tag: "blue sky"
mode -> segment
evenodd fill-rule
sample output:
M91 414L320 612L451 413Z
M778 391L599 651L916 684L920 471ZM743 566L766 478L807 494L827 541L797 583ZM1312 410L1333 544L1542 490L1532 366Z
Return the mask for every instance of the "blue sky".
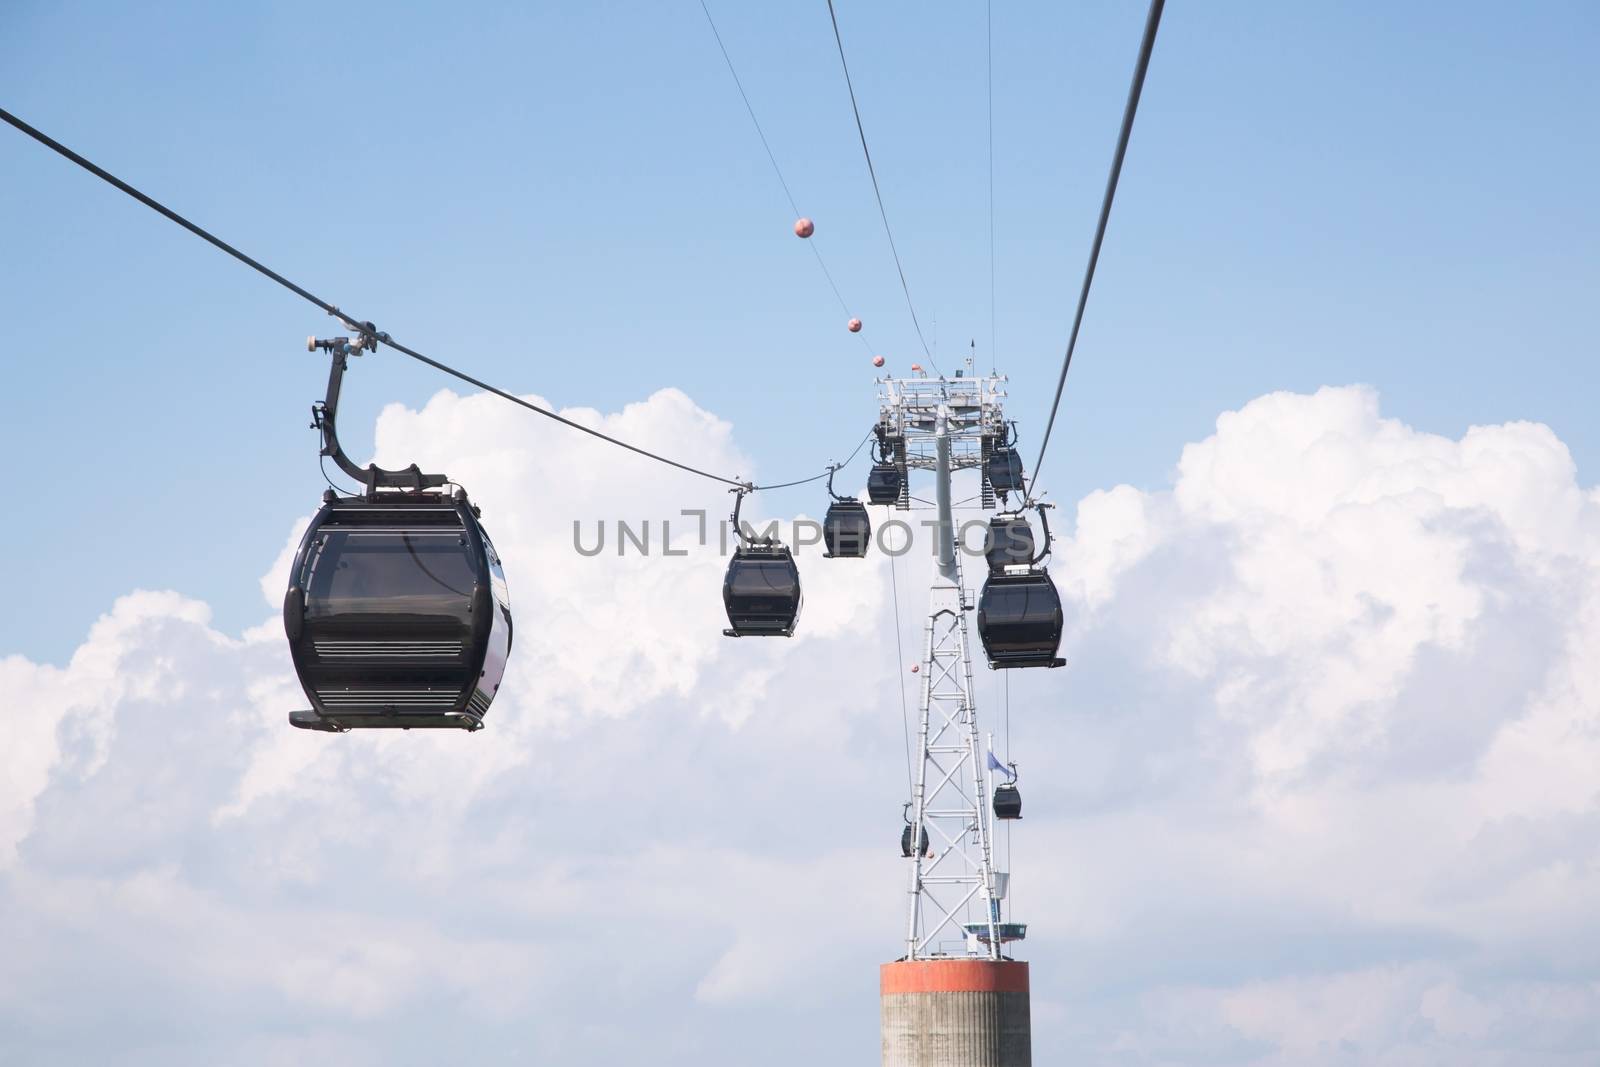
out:
M1600 1049L1600 660L1600 433L1594 426L1600 16L1591 5L1172 4L1168 9L1043 484L1061 506L1052 570L1066 606L1065 670L978 674L982 722L1011 707L1028 815L1003 851L1034 972L1034 1050L1041 1062L1590 1066ZM342 436L358 460L438 465L471 486L507 564L519 636L487 729L472 736L313 736L283 725L300 698L276 619L292 532L323 488L307 416L327 373L302 340L333 325L312 308L12 131L0 131L0 441L17 470L0 657L0 1059L52 1063L438 1063L472 1048L483 1061L739 1063L761 1042L774 1066L871 1058L876 966L898 951L906 873L895 849L904 790L895 626L916 647L925 561L802 562L807 609L793 642L724 641L718 557L575 559L571 519L659 517L725 505L724 489L573 435L382 352L347 377ZM863 167L824 4L712 4L755 107L870 347L853 338L793 221L700 12L689 2L550 6L6 5L0 15L0 103L312 289L425 352L721 471L771 481L808 474L852 449L876 413L869 351L903 372L920 357ZM1144 12L1138 3L994 5L997 355L1031 464L1063 347ZM990 336L982 7L966 4L839 4L863 115L918 312L947 367ZM763 517L818 513L812 485L755 501Z
M22 3L0 16L0 88L8 107L311 288L413 344L515 389L607 411L669 383L736 424L765 478L808 472L850 447L873 414L869 366L804 247L695 4L476 7L168 4L152 9ZM1115 482L1163 485L1177 446L1206 432L1217 412L1267 390L1359 381L1378 386L1390 411L1422 427L1455 434L1471 423L1526 418L1551 424L1587 471L1595 463L1593 295L1597 289L1595 10L1580 2L1507 10L1486 2L1450 8L1176 4L1168 11L1045 481L1060 500ZM323 374L298 341L329 326L317 312L13 132L0 139L6 255L0 256L0 354L12 374L0 443L28 463L30 521L4 531L22 612L0 619L0 648L60 660L109 597L135 584L174 588L211 601L225 630L255 621L254 567L319 491L305 414ZM1026 441L1036 441L1060 356L1142 17L1138 4L999 5L995 25L997 345ZM947 359L989 332L982 10L980 5L848 5L841 14L868 129L919 313ZM917 353L856 143L827 21L812 4L712 7L788 178L871 345L903 369ZM358 456L381 404L420 401L448 382L388 355L359 366L348 391L347 435ZM559 508L564 485L527 486Z

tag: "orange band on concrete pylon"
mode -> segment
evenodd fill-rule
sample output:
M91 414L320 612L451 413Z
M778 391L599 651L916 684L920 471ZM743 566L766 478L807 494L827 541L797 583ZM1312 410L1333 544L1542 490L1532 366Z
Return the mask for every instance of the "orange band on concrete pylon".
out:
M883 964L880 968L880 995L939 992L1029 992L1028 962L961 959L906 961Z

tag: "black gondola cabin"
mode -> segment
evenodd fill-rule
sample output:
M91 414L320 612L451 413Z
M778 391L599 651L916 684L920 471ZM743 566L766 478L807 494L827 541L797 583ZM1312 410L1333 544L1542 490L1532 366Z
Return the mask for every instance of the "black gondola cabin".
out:
M1063 612L1059 595L1047 571L1041 568L1015 573L993 573L986 579L980 596L977 617L981 641L992 668L1059 667L1066 661L1056 657L1063 628Z
M1003 783L996 787L993 797L993 812L996 819L1001 820L1016 820L1021 818L1022 807L1019 790L1015 784Z
M1003 495L1022 490L1024 483L1024 472L1021 458L1016 448L1002 448L990 453L986 465L986 474L991 487L998 493Z
M903 826L900 841L900 845L902 858L911 858L914 854L912 850L913 830L912 825L908 823ZM932 853L929 837L926 827L922 827L917 837L917 843L918 851L925 857L931 857Z
M898 501L902 490L903 478L901 470L893 463L874 463L869 472L867 486L868 497L871 503L877 505L893 504Z
M871 535L871 523L866 507L857 499L835 499L828 508L823 523L825 554L827 558L860 558L866 555Z
M728 636L792 636L803 603L798 568L788 548L778 544L746 544L738 547L729 562L724 581L723 597L730 626L723 632Z
M990 574L1002 573L1007 566L1026 565L1033 563L1036 548L1032 528L1021 514L998 514L990 519L985 554Z
M282 614L293 663L312 710L291 713L289 722L300 728L338 732L364 728L479 728L499 688L511 647L512 621L507 586L499 558L465 493L392 491L345 499L329 492L302 540L292 568Z

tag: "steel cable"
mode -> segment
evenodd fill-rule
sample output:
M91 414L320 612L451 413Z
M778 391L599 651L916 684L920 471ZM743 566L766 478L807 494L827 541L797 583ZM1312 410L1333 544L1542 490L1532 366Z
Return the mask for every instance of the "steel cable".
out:
M832 0L827 0L830 18L860 140L874 193L908 307L919 341L926 356L937 373L939 369L921 330L904 271L892 233L871 156L843 48L841 36Z
M803 215L785 178L719 31L705 0L701 0L701 6L727 67L796 220ZM806 241L812 252L821 271L847 319L854 317L847 302L822 258L814 236ZM857 337L869 353L871 349L865 336L858 333Z
M782 488L817 480L827 475L827 471L814 477L770 485L756 485L720 475L667 457L581 424L481 380L465 372L429 357L375 330L370 324L351 316L201 227L1 107L0 119L212 245L346 324L353 330L373 336L378 341L415 360L551 420L634 453L686 472L728 485L748 487L752 491Z
M1070 334L1049 417L1038 457L1025 487L1024 497L1030 499L1050 438L1070 364L1078 338L1125 156L1165 1L1151 0L1135 69L1125 107L1119 134Z

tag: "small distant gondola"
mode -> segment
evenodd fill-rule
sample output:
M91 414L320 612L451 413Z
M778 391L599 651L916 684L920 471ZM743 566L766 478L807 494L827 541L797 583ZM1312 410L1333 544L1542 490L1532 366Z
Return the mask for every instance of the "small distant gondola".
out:
M1022 804L1018 787L1013 783L1002 783L996 787L993 797L993 813L997 820L1021 820Z
M925 825L920 827L916 836L916 852L913 852L913 826L909 816L910 803L906 803L903 807L903 817L905 821L900 838L900 845L902 858L911 858L915 855L919 854L926 858L932 858L932 852L928 832Z
M877 438L873 446L874 463L869 472L867 482L868 500L875 505L897 504L904 488L905 471L897 461L896 451L884 426L880 424L874 428Z
M989 573L1003 573L1006 567L1031 563L1035 554L1035 542L1031 528L1026 519L1021 513L1001 513L990 518L985 552Z
M767 538L756 540L747 537L740 524L739 514L745 489L739 489L731 523L739 540L725 574L723 598L729 624L724 634L731 637L760 636L792 637L802 604L802 593L798 568L790 551L786 546Z
M870 502L876 505L895 504L899 499L903 482L903 474L897 466L888 462L878 462L873 465L868 473L867 490Z
M1057 656L1064 620L1060 597L1042 561L1050 552L1050 537L1044 504L1038 507L1045 539L1044 547L1035 555L1019 563L1003 565L999 570L991 569L980 594L977 616L980 638L991 667L997 669L1062 666L1065 661Z
M1013 422L1008 436L989 455L985 464L985 476L992 489L1003 499L1010 493L1023 491L1025 482L1023 464L1016 446L1015 424Z
M866 555L871 536L871 523L866 507L857 499L838 495L833 489L833 475L838 467L829 470L828 487L830 502L823 523L825 558L861 558Z
M290 713L289 722L299 728L331 732L370 728L437 728L478 729L499 688L511 647L513 624L502 563L464 490L446 493L444 476L424 474L414 465L403 472L356 466L339 447L335 422L340 382L348 357L377 344L370 333L352 342L347 338L310 343L331 353L333 364L326 401L314 409L314 424L323 432L323 454L366 487L363 493L344 497L330 489L303 538L291 568L282 618L295 670L312 709Z

